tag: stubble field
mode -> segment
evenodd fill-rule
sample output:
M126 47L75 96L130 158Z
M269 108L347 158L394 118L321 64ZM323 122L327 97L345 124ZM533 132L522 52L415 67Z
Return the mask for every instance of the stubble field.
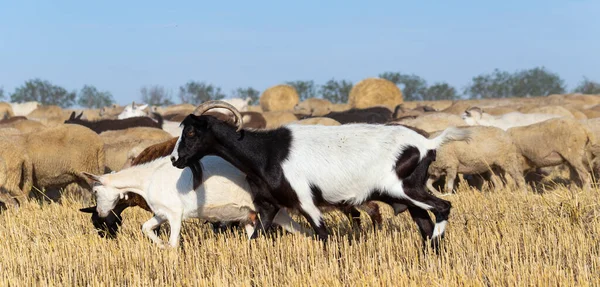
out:
M62 204L42 204L32 201L22 205L19 211L8 210L0 214L0 286L75 285L106 286L116 285L191 286L412 286L543 286L600 285L600 192L597 188L589 192L563 187L540 194L504 190L500 192L483 192L462 188L454 195L445 197L454 204L443 248L438 256L431 250L423 251L418 230L407 213L393 217L391 209L383 205L384 227L374 234L369 218L363 213L364 226L360 229L353 229L349 220L339 212L328 213L326 221L332 235L326 251L317 240L297 235L286 234L272 239L261 238L250 243L241 231L214 234L209 225L197 220L186 221L182 230L183 247L178 250L159 249L141 234L140 225L152 215L138 208L129 209L123 213L125 220L121 232L116 240L101 239L94 230L88 215L77 210L85 205L79 201L66 198Z

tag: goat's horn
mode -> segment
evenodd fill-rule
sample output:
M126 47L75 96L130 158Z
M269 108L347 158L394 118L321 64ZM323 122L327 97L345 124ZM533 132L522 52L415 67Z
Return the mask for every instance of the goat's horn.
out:
M239 132L242 128L243 124L243 120L241 115L239 111L232 105L228 103L223 101L216 100L214 101L208 101L201 104L191 113L195 115L199 116L203 114L209 110L215 108L223 108L229 110L234 114L236 121L237 128L236 132Z

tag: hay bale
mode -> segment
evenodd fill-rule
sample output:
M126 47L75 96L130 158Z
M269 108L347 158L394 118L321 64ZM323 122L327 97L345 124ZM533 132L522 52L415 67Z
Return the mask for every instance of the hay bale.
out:
M262 114L266 122L266 129L271 129L276 128L289 123L297 121L299 119L292 112L282 111L277 111L273 112L265 112Z
M403 102L402 94L399 88L392 82L384 79L376 78L367 78L354 85L349 94L349 104L353 107L362 109L377 106L385 106L392 110L399 104Z
M292 86L288 85L276 85L265 90L262 94L260 100L260 105L263 111L267 112L274 111L289 111L293 109L299 102L299 97L297 92Z

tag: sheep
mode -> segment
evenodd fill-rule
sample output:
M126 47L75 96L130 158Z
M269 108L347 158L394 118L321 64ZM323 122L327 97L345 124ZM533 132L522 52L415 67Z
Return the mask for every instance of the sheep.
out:
M429 113L426 113L416 117L409 117L398 119L393 122L420 129L430 133L452 127L462 126L466 124L459 116L452 114L440 112L433 112Z
M0 103L0 120L6 119L10 118L14 116L14 113L12 107L9 103L1 102Z
M116 104L111 104L113 105L103 107L100 109L99 114L101 119L117 119L117 116L123 111L125 107L124 106L120 106Z
M429 106L418 106L412 109L408 109L405 104L404 102L403 104L399 104L396 106L392 115L392 119L398 119L409 116L414 116L416 117L423 114L424 113L434 112L438 111Z
M271 129L276 128L289 123L294 122L298 120L297 116L290 112L282 111L272 111L270 112L266 112L262 113L263 116L266 122L266 127L267 129Z
M0 121L0 129L9 128L13 128L18 130L22 133L27 133L39 131L46 128L46 126L39 122L34 120L29 120L22 116L18 116L6 120Z
M331 109L332 103L329 101L324 99L314 98L309 98L299 103L295 106L293 111L295 114L306 115L314 117L321 117L331 112L332 108Z
M23 137L19 135L10 136L4 135L0 139L0 156L3 165L0 174L2 181L0 185L0 192L5 196L3 201L6 206L13 207L17 207L29 194L31 190L33 181L33 165L25 147L25 142Z
M274 216L281 207L296 209L308 220L321 241L327 242L328 236L319 206L356 206L370 200L378 200L391 205L405 205L419 227L423 239L432 238L434 243L443 237L451 207L449 202L429 194L425 187L428 166L435 158L435 149L448 142L468 139L469 131L450 128L437 137L430 140L403 126L356 124L336 126L306 125L289 125L272 130L243 130L241 114L234 107L221 101L211 101L201 105L182 122L183 130L171 156L172 164L179 168L184 168L207 155L219 155L247 174L254 201L261 217L262 228L256 229L251 238L257 238L259 229L268 231ZM236 118L236 127L202 114L208 110L216 107L230 109ZM434 227L426 210L431 210L437 219Z
M429 178L427 181L427 186L430 191L435 192L432 184L442 176L446 175L446 193L451 193L454 188L454 181L458 173L465 174L479 174L492 171L497 168L504 172L508 173L515 181L518 188L523 189L526 187L520 164L520 155L510 136L504 131L495 127L476 126L472 127L461 127L461 129L468 130L471 135L471 140L467 142L457 141L446 144L438 149L436 159L429 167ZM503 185L495 180L494 185L497 190Z
M536 168L555 166L563 163L567 164L571 172L571 179L581 186L585 189L589 189L591 182L589 171L584 163L587 162L588 152L593 146L595 142L595 136L590 130L576 120L567 118L556 118L526 126L509 128L507 132L513 140L521 156L521 162L522 170L525 171Z
M142 149L154 144L170 139L172 136L165 131L153 128L143 127L136 127L123 130L106 131L101 133L100 137L104 143L105 154L106 158L105 163L107 168L111 171L118 171L127 163L130 150L136 147Z
M12 109L14 113L15 116L26 116L39 107L40 107L40 104L36 101L29 101L31 102L17 103L11 103Z
M92 122L81 119L82 114L75 116L74 111L70 116L64 123L67 124L76 124L84 126L90 129L99 134L105 131L112 130L120 130L129 128L134 127L150 127L155 128L162 129L162 117L158 123L148 117L137 117L129 118L121 120L113 120L109 119L96 121Z
M22 135L25 141L24 145L33 165L33 185L41 190L44 188L48 189L46 195L51 199L58 199L58 194L53 193L68 185L75 184L84 189L92 190L85 178L80 172L100 173L104 171L105 161L104 147L101 138L94 132L80 125L63 124L59 126L49 128L36 132Z
M256 219L255 208L249 192L250 187L246 180L246 176L232 165L221 158L214 156L204 158L198 163L200 170L196 171L189 168L183 170L173 167L169 157L164 157L148 163L131 167L118 172L100 176L84 173L90 180L98 184L94 185L94 192L97 202L96 210L100 217L106 217L116 206L119 200L126 197L128 193L135 193L145 198L155 215L141 226L144 234L161 247L164 247L163 241L152 231L168 220L171 232L168 243L170 247L178 247L182 220L190 218L200 218L211 221L238 221L244 223L249 237L253 234ZM291 219L284 209L277 213L274 222L290 232L305 232L302 227Z
M504 130L510 129L508 128L525 126L545 121L549 119L557 118L561 117L559 115L549 114L525 114L518 112L513 112L498 116L493 116L486 113L480 108L476 107L472 107L463 112L462 118L467 124L473 126L473 125L492 126L498 127Z
M315 117L313 118L309 118L293 122L293 124L309 125L313 125L317 124L319 125L334 126L338 126L342 124L333 119L325 117Z

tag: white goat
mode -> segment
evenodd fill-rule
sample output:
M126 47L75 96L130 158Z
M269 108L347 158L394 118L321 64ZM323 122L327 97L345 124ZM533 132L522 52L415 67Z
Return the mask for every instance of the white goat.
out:
M132 104L125 107L123 111L119 114L117 118L120 119L124 119L134 117L140 117L147 116L149 115L147 111L144 110L148 107L148 104L145 104L137 106L136 107L135 102L132 102Z
M548 114L526 114L518 112L513 112L497 116L486 113L480 108L476 107L471 107L462 114L462 118L468 125L473 126L477 125L498 127L506 131L508 129L513 127L526 126L554 118L562 117L560 115Z
M130 191L142 196L155 214L152 218L143 224L142 231L154 242L160 246L164 246L162 240L152 231L168 220L171 230L169 244L172 248L178 246L182 220L190 218L200 218L211 221L236 221L244 223L248 236L252 235L254 231L254 223L256 216L254 203L249 192L249 186L243 173L221 158L213 156L202 159L200 163L202 171L202 184L194 190L194 174L189 168L181 169L173 167L168 157L163 157L148 163L135 166L114 173L101 176L86 174L92 181L99 183L93 188L97 201L97 212L100 217L106 217L115 206L119 200L125 198ZM282 208L278 213L274 222L290 232L302 232L310 234L290 218L289 214Z

